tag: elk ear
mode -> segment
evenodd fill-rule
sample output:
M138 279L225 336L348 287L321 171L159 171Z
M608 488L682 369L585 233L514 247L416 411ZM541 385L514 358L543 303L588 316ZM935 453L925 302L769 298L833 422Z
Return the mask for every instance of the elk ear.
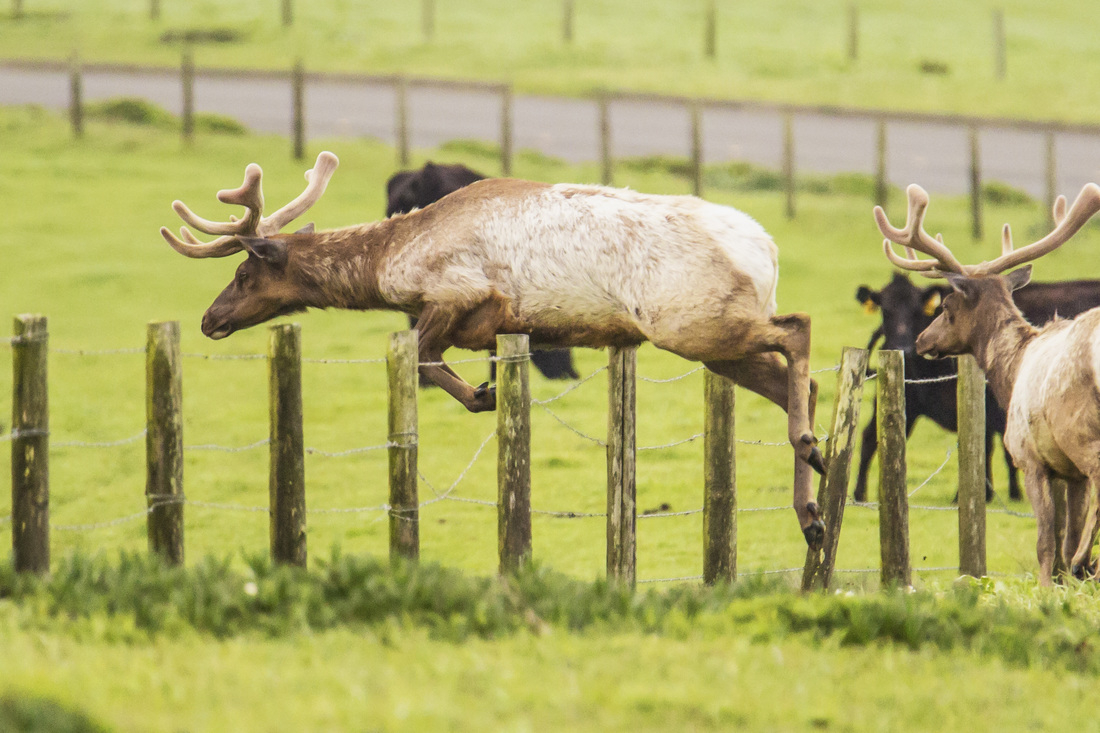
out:
M1009 287L1010 291L1014 291L1028 284L1030 281L1032 270L1032 266L1028 264L1005 275L1005 280Z
M249 254L261 260L277 267L285 265L287 258L287 247L284 241L275 239L240 237L237 239Z
M937 289L932 289L931 292L926 293L922 309L925 316L931 317L940 306L942 302L942 293Z
M976 301L979 294L972 280L964 275L952 273L947 273L946 278L952 289L963 296L965 300Z
M878 310L879 305L877 301L877 294L866 285L862 285L857 289L856 300L863 304L864 310L867 314L872 315Z
M310 222L293 233L298 234L311 234L315 232L315 222Z

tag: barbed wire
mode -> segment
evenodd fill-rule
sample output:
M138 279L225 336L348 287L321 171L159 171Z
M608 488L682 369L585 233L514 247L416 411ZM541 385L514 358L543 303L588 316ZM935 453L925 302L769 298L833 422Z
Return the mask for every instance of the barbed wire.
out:
M79 447L91 447L96 448L115 447L136 442L146 437L148 430L144 429L138 433L129 437L112 441L88 442L75 440L55 442L51 443L50 448Z
M270 438L265 438L244 446L234 447L223 446L215 444L203 444L187 446L183 447L185 451L214 451L232 453L244 452L250 450L270 444Z
M361 359L353 358L346 359L338 358L306 358L302 357L302 363L329 364L349 365L368 364L385 364L388 360L385 358Z
M704 366L699 366L679 376L666 379L656 379L638 375L638 378L645 382L657 384L663 384L676 382L684 379L704 369Z
M948 448L944 462L935 470L920 484L918 486L908 493L908 497L910 498L926 485L945 468L950 460L953 450L952 448Z
M49 349L50 353L66 355L93 356L129 354L146 353L146 347L132 347L130 348L108 349L103 350L54 348Z
M943 376L931 378L915 379L906 378L904 381L905 384L926 384L953 381L958 378L957 373Z
M192 353L182 353L181 356L185 358L216 361L230 361L241 360L245 361L254 360L268 360L267 354L214 354Z

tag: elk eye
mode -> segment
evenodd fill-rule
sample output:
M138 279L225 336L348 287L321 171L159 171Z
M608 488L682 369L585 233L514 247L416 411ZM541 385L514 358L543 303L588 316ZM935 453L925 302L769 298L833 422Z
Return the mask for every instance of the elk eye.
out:
M246 282L248 278L248 274L243 271L238 271L236 275L236 281L238 285L242 285Z

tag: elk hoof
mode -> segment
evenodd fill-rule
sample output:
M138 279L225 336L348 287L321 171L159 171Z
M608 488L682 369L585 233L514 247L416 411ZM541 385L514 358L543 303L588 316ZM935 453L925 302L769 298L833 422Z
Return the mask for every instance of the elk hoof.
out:
M807 459L808 464L819 474L824 475L826 472L826 468L822 454L817 446L814 444Z
M810 525L803 530L808 547L812 550L819 550L823 548L825 533L825 528L823 522L819 519L814 519Z
M473 395L473 403L470 409L473 412L494 411L496 406L496 385L490 386L488 382L484 382L475 389Z
M1073 577L1078 580L1084 580L1087 576L1087 569L1082 565L1075 563L1071 565L1070 572Z

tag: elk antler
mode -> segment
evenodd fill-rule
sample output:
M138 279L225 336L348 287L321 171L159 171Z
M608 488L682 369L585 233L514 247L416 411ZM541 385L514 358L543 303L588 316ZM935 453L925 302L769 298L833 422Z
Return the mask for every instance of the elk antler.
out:
M930 278L945 277L947 273L957 273L972 277L996 274L1040 257L1061 246L1080 230L1092 215L1100 211L1100 186L1090 182L1082 190L1067 213L1065 197L1059 196L1054 206L1055 229L1045 237L1018 250L1014 250L1009 225L1005 224L1002 233L1002 255L996 259L975 265L962 265L944 244L940 234L934 239L923 230L923 216L928 204L928 195L921 187L914 184L907 188L908 210L906 225L903 230L892 227L881 207L875 206L874 214L879 230L886 238L883 244L885 254L891 262L901 268L919 272ZM893 251L892 243L905 247L907 255L904 259ZM930 255L935 260L919 260L916 251Z
M338 164L337 156L326 151L319 154L314 168L305 173L307 185L303 193L288 204L266 217L262 216L264 202L261 183L262 173L261 167L254 163L246 167L244 182L239 188L219 191L216 196L220 202L244 206L248 211L242 220L231 215L229 222L215 222L197 216L181 201L174 201L172 207L185 223L201 232L220 236L210 242L200 242L186 226L181 228L182 241L163 226L160 231L165 240L178 252L192 258L223 257L242 250L238 237L247 236L271 237L275 235L285 226L305 212L321 197Z

